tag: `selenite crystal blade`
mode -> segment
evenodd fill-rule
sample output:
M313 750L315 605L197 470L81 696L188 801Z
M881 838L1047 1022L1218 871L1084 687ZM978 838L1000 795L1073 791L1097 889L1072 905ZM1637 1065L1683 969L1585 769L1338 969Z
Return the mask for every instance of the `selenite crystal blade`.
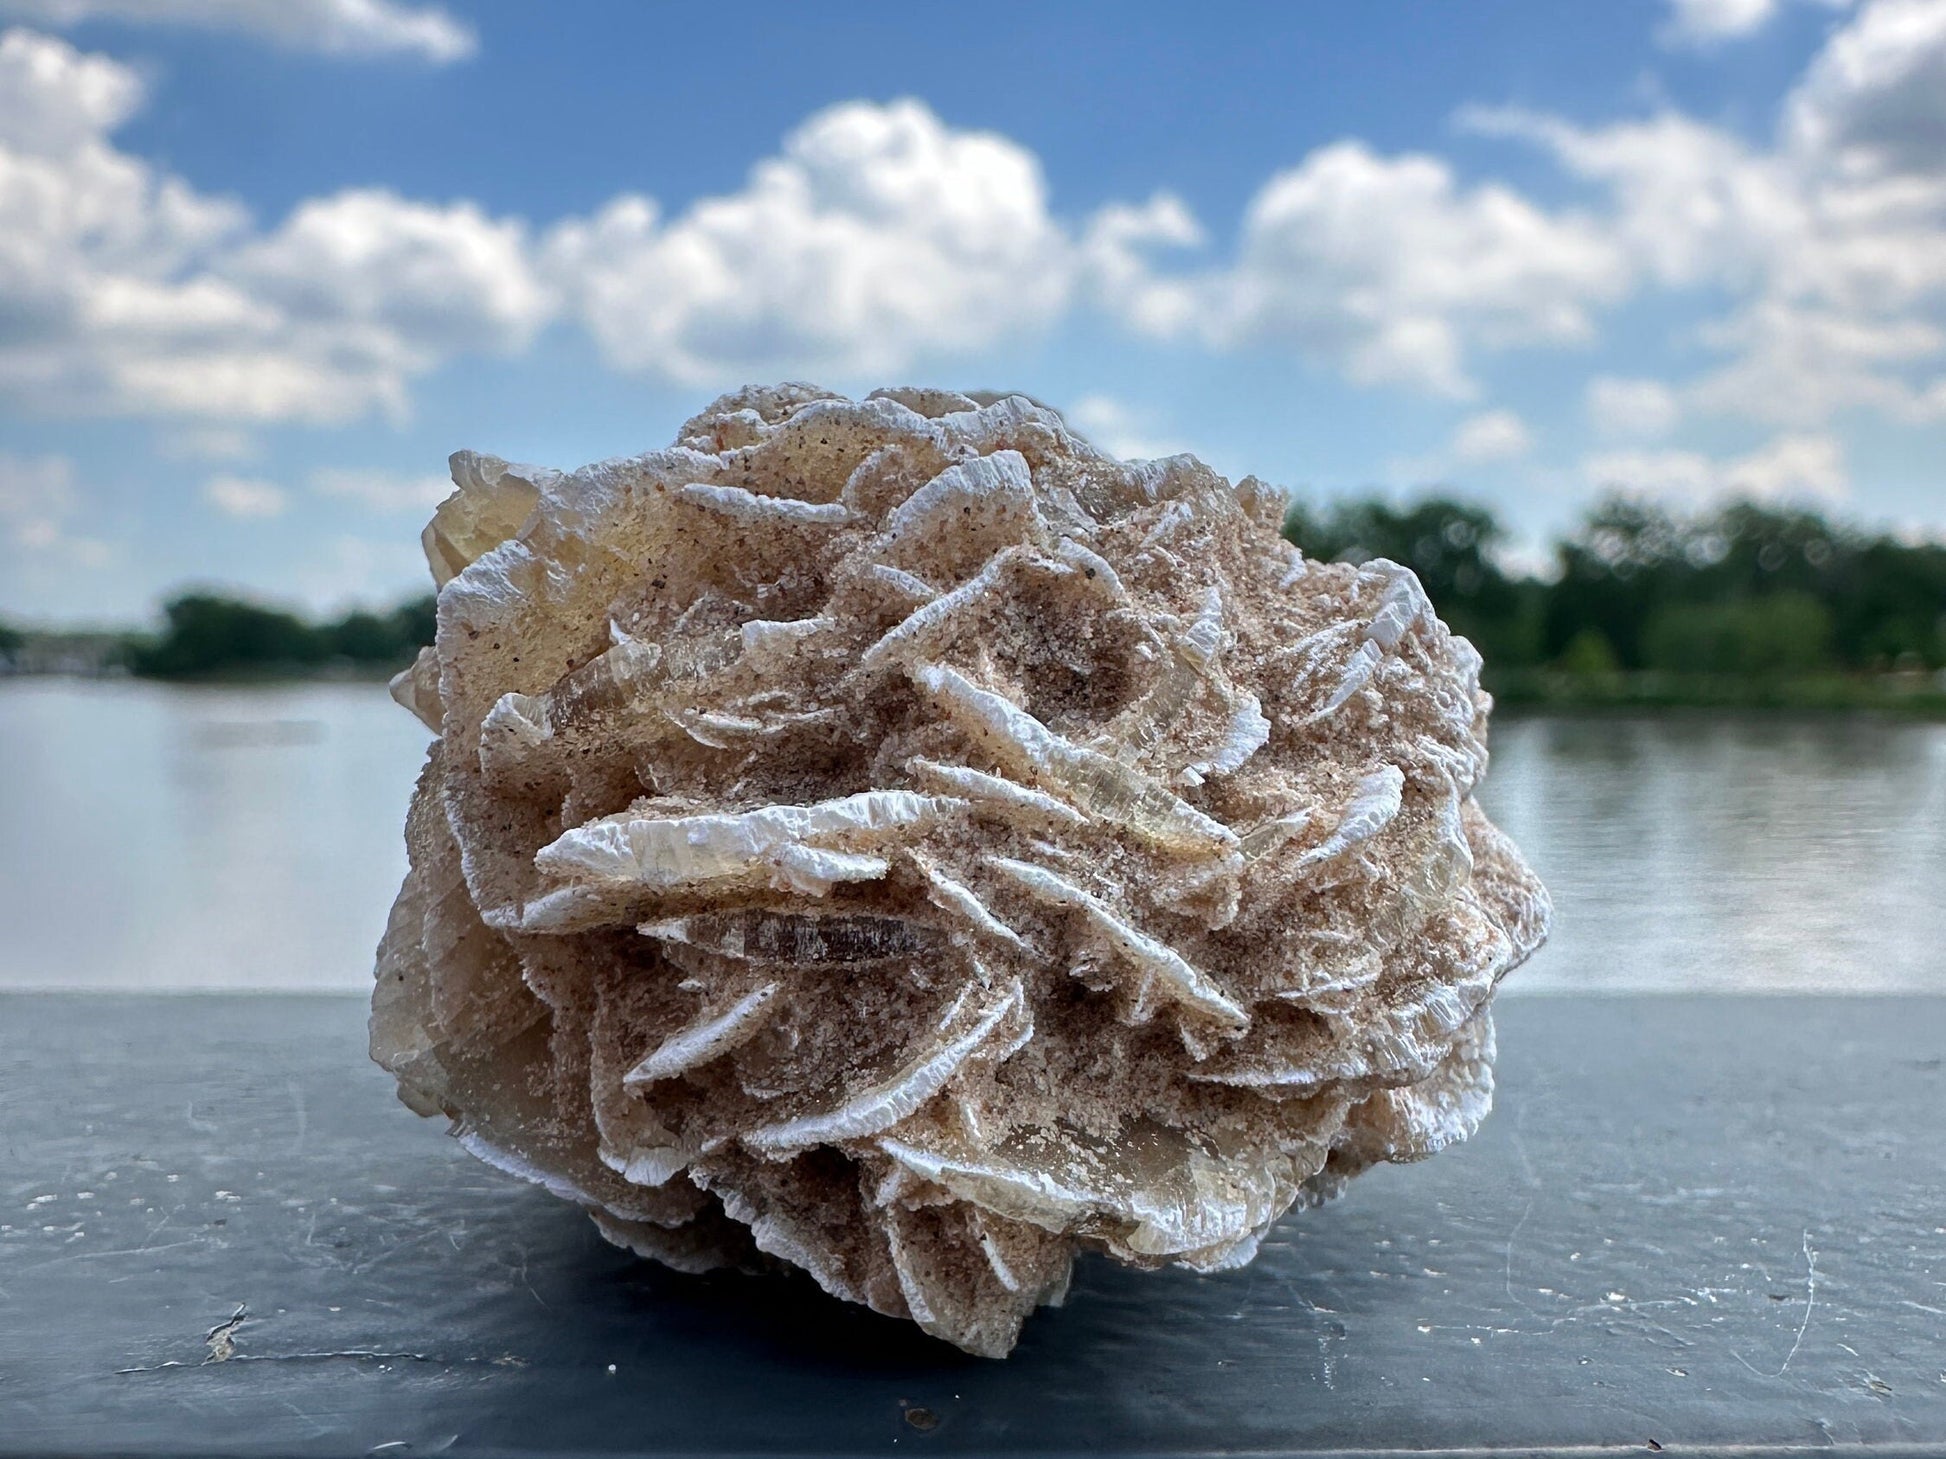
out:
M1233 485L1190 456L1127 464L1103 455L1032 401L900 388L857 401L792 384L730 394L687 423L671 449L560 474L463 452L424 543L439 587L437 641L393 689L437 733L406 824L411 867L380 950L371 1049L415 1111L446 1113L469 1150L586 1207L609 1239L684 1270L789 1263L827 1288L982 1355L1004 1356L1035 1306L1061 1300L1077 1251L1209 1271L1248 1262L1271 1222L1375 1162L1421 1158L1472 1132L1491 1104L1491 992L1546 936L1547 895L1472 798L1488 762L1478 654L1443 626L1406 568L1309 562L1278 536L1283 499L1252 477Z

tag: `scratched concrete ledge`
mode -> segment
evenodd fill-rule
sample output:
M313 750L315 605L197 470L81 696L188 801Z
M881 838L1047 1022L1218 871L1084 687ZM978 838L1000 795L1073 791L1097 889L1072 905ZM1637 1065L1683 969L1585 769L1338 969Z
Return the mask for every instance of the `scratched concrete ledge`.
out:
M1662 998L1532 999L1503 1005L1500 1108L1477 1141L1419 1166L1375 1172L1335 1205L1285 1221L1251 1268L1206 1278L1085 1264L1066 1307L1037 1318L1007 1363L976 1361L793 1280L677 1276L607 1248L578 1213L481 1167L400 1105L362 1055L362 1005L344 998L6 996L0 1013L0 1454L207 1456L1032 1453L1253 1454L1334 1453L1787 1453L1856 1445L1884 1455L1946 1452L1946 999Z

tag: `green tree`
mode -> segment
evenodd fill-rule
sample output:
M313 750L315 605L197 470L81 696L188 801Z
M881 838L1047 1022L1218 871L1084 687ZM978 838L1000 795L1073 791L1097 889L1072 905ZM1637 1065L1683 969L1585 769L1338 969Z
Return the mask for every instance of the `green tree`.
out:
M1613 676L1619 671L1619 663L1613 648L1600 629L1590 626L1579 630L1565 647L1558 660L1560 669L1581 678L1597 678Z
M190 677L246 668L285 668L318 664L330 651L323 635L292 613L207 593L188 593L165 604L165 627L159 638L132 653L132 665L138 673L167 678Z
M1650 617L1663 604L1681 596L1677 584L1687 560L1684 530L1657 505L1616 497L1596 505L1576 534L1557 546L1558 575L1546 591L1541 648L1548 659L1559 659L1577 636L1589 628L1601 633L1622 668L1643 667L1643 632Z
M354 611L321 630L330 655L357 663L385 663L401 657L401 646L391 624L387 620L367 611Z
M163 633L134 649L129 660L135 672L155 677L184 678L254 670L281 672L309 668L335 661L370 667L405 665L432 637L435 626L432 597L421 597L382 614L358 609L324 625L312 625L289 611L209 593L185 593L165 605Z
M436 626L433 597L427 596L402 605L382 615L360 609L320 629L330 655L363 665L402 664L409 662L420 647L430 644Z
M1882 536L1861 545L1852 559L1846 590L1832 601L1835 645L1846 662L1861 668L1881 669L1915 662L1934 669L1946 665L1946 545L1931 543L1912 545Z
M1784 592L1722 604L1675 604L1660 609L1644 631L1647 666L1665 671L1762 678L1789 678L1829 668L1833 621L1825 604L1803 592Z
M1610 639L1624 668L1669 667L1676 661L1722 663L1729 654L1740 663L1806 661L1803 652L1764 646L1762 619L1816 633L1815 661L1869 669L1904 654L1937 663L1942 651L1938 622L1946 606L1946 547L1905 545L1888 538L1869 538L1814 511L1744 501L1681 517L1659 505L1618 497L1602 502L1558 549L1559 575L1548 588L1543 639L1545 652L1556 656L1583 627L1596 626ZM1775 612L1735 606L1781 601ZM1813 623L1805 604L1820 604L1824 616Z
M400 649L402 658L411 659L420 648L430 646L434 640L437 624L435 595L427 594L402 604L387 615L388 627Z

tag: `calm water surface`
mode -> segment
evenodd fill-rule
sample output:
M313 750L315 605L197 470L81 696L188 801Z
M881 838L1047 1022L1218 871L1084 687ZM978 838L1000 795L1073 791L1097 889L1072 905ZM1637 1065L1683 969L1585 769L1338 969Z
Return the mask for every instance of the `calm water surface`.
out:
M375 685L207 690L43 680L0 683L0 987L361 989L404 863L399 826L428 736ZM1557 929L1551 946L1507 984L1507 993L1690 989L1946 991L1946 727L1872 721L1678 717L1654 719L1507 719L1496 726L1494 767L1482 799L1538 867L1557 899Z

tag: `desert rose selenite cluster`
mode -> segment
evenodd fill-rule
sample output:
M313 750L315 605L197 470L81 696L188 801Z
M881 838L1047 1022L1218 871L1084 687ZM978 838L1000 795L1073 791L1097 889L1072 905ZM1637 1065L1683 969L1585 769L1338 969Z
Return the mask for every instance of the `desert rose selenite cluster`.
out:
M611 1240L683 1269L791 1263L824 1287L982 1355L1005 1355L1034 1306L1061 1299L1077 1251L1211 1271L1248 1262L1272 1221L1376 1161L1417 1159L1469 1134L1491 1104L1491 991L1545 936L1546 894L1471 798L1487 764L1477 654L1438 621L1413 574L1396 566L1310 563L1277 535L1283 500L1253 477L1232 485L1190 456L1127 464L1099 453L1033 401L901 388L857 401L789 385L729 395L686 424L674 448L563 474L463 452L424 542L439 586L437 640L393 689L437 733L406 824L412 864L380 950L371 1043L414 1110L447 1114L470 1151L586 1207Z

